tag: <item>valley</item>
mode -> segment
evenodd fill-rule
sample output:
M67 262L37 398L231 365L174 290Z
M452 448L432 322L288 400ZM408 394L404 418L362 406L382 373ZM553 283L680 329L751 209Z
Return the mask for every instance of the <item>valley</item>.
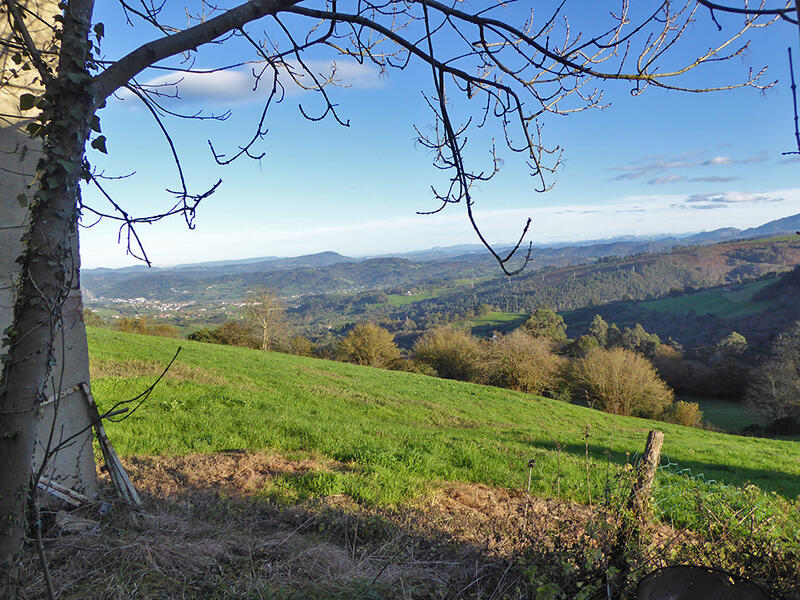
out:
M685 346L695 346L735 330L746 329L757 345L763 345L795 318L792 308L768 299L743 302L800 262L800 242L788 236L771 239L735 241L698 246L681 246L653 253L639 253L643 242L615 249L622 255L594 257L600 250L594 246L542 251L522 274L510 279L499 275L495 264L489 256L471 254L453 258L413 261L402 258L386 258L357 261L332 253L281 261L281 267L261 262L203 269L183 268L143 274L138 270L123 273L87 271L82 278L87 306L105 318L145 316L178 327L183 334L241 317L246 292L262 285L280 297L286 306L285 318L290 329L320 344L361 321L373 320L410 342L414 333L439 325L472 320L482 305L497 314L494 319L484 319L475 333L489 336L493 328L506 332L514 318L500 315L528 313L544 305L564 314L572 335L582 335L595 313L621 326L639 323L665 339L671 338ZM749 316L769 311L770 319L753 321ZM228 269L234 272L220 275L219 269Z

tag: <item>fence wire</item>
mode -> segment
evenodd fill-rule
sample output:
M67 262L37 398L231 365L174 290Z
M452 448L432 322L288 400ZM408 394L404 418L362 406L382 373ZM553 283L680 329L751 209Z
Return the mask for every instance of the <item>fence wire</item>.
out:
M747 484L739 486L718 481L684 467L666 457L662 457L653 491L653 508L655 517L660 521L679 528L687 528L700 532L724 530L727 536L769 536L784 545L788 544L800 548L800 501L788 499L776 492L764 492L757 485Z

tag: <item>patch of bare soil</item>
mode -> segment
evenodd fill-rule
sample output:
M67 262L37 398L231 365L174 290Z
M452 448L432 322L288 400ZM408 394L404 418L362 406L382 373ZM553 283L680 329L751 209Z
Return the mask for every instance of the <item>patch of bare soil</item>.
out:
M490 487L482 484L446 483L439 491L422 503L407 510L427 533L446 534L459 542L480 546L493 555L507 557L530 544L532 537L552 548L555 533L572 544L580 542L591 543L587 538L588 523L597 517L597 513L588 507L577 503L528 497L522 492ZM311 471L348 469L348 465L325 458L288 459L277 454L231 451L214 454L198 454L175 457L133 457L125 461L126 468L139 489L155 498L186 499L199 493L220 492L229 497L244 499L260 490L269 479L279 474L300 474ZM335 496L322 501L325 506L347 511L359 511L359 507L347 497Z
M522 492L489 487L481 484L470 484L456 483L447 485L423 507L424 513L438 528L449 533L461 541L484 546L492 554L509 556L527 546L535 539L551 548L556 533L572 543L587 541L587 525L594 517L593 511L585 506L574 503L528 497Z
M136 486L154 498L175 499L195 493L223 492L227 495L242 498L249 496L263 487L266 481L278 474L299 474L314 470L340 470L349 468L342 463L325 458L311 458L296 460L289 460L277 454L244 452L239 450L210 454L196 454L173 457L144 456L125 459L125 466Z

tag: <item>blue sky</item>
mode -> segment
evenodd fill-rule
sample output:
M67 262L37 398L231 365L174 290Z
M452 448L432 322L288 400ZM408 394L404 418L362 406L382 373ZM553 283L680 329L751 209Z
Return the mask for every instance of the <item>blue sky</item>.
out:
M167 101L171 107L233 113L226 122L166 121L181 155L191 190L200 192L221 178L224 183L198 210L196 229L189 232L180 218L138 228L149 255L156 265L273 255L285 256L332 250L353 256L379 254L478 241L460 204L426 217L415 213L437 207L429 187L443 179L431 165L432 155L415 142L414 124L425 131L433 122L421 92L430 92L430 69L413 66L406 71L381 73L329 53L316 52L310 58L315 72L328 72L335 59L337 79L347 85L330 91L349 127L342 127L330 119L314 124L300 116L298 103L314 113L322 106L314 95L290 85L283 103L272 108L267 119L268 133L258 147L267 154L259 161L243 159L226 168L214 165L207 142L210 138L219 152L230 152L252 135L265 91L251 93L252 79L245 70L183 79L179 86L182 102ZM541 119L546 143L564 148L563 163L553 178L555 188L539 194L521 157L497 145L503 164L496 178L475 189L477 219L490 241L502 244L516 239L528 215L534 220L528 239L535 243L639 235L694 232L728 226L747 227L800 212L799 161L780 155L794 144L786 46L797 43L797 30L781 23L754 34L751 49L727 63L711 65L684 81L694 85L742 80L749 68L769 67L763 81L779 81L764 93L751 88L704 94L669 92L651 88L633 97L630 84L603 83L608 107L565 116L548 115ZM161 211L169 205L177 180L169 151L151 117L135 99L123 93L99 113L110 155L89 151L90 162L110 176L136 172L131 178L105 182L114 199L138 216ZM82 258L85 268L136 264L117 240L116 225L104 222L82 231ZM102 3L97 16L105 23L104 52L113 59L154 35L148 28L126 26L112 3ZM667 62L677 64L712 44L718 33L706 14L699 13L683 44ZM478 170L488 164L488 148L497 128L472 131L467 158ZM205 69L246 57L233 45L199 53L195 65ZM577 2L565 12L578 12L573 27L595 27ZM139 81L170 83L178 78L156 71L145 73ZM101 207L103 200L93 188L86 188L84 198ZM469 105L455 101L453 114L466 118Z

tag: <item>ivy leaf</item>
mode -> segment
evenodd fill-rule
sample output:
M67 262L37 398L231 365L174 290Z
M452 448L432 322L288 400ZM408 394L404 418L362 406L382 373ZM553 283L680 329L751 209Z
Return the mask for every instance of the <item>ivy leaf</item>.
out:
M104 37L104 25L101 21L95 25L93 29L98 41L103 37Z
M67 74L67 78L71 81L76 84L81 84L92 78L88 74L80 72L71 72Z
M24 193L20 193L17 197L17 200L20 206L24 208L27 207L27 198Z
M57 159L57 162L66 170L68 174L72 175L76 173L80 168L80 164L68 161L64 159Z
M101 132L99 116L95 115L94 115L90 126L91 130L92 130L99 133Z
M101 135L91 141L91 147L105 154L108 154L106 146L106 136Z
M13 62L18 65L22 63L22 57L20 53L16 53L11 57Z
M35 107L37 99L37 97L29 93L25 93L20 96L19 103L19 107L21 111L26 111L31 109Z
M29 123L26 127L28 134L33 138L37 136L41 133L43 126L39 123Z

